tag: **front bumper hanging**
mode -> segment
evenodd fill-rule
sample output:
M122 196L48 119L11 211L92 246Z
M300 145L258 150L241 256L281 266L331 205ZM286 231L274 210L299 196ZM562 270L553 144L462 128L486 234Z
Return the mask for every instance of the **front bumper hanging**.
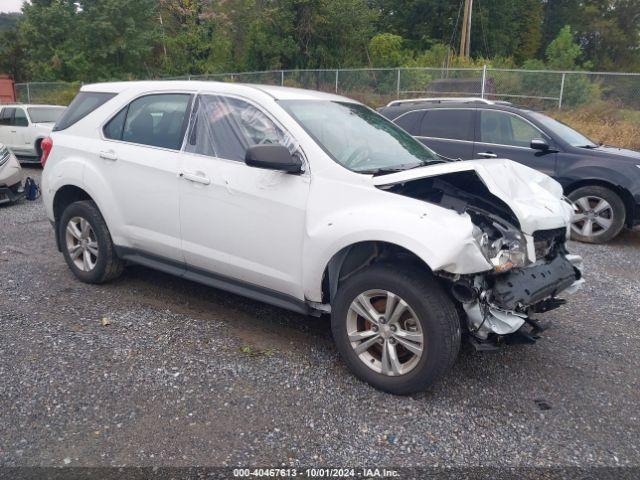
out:
M562 305L564 301L556 297L561 293L573 293L578 290L584 281L582 277L582 258L576 255L559 254L553 260L537 263L525 268L517 269L495 278L490 288L484 289L478 284L478 294L472 302L463 303L463 307L467 315L469 331L474 336L484 341L492 334L499 336L508 335L519 331L525 323L536 325L536 321L529 317L531 313L549 311Z

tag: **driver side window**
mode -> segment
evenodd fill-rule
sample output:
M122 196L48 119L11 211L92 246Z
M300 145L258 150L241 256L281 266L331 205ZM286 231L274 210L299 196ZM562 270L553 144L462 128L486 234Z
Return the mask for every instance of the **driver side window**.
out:
M244 162L247 149L252 146L262 144L279 144L285 146L293 153L298 149L293 139L260 110L248 102L235 98L216 95L200 95L196 100L192 115L186 151L197 154Z

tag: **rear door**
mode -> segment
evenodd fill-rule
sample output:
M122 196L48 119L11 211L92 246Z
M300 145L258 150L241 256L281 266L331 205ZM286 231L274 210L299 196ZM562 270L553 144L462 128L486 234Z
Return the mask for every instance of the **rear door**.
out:
M553 140L523 117L513 113L498 110L484 109L478 109L477 141L474 148L474 157L479 158L506 158L533 168L551 176L555 176L557 155L554 151L544 152L530 148L531 140L536 139L544 139L553 149Z
M425 110L420 122L419 129L416 136L419 140L437 153L451 159L471 159L473 155L473 147L475 119L475 108L458 108L454 109L438 108Z
M177 92L145 94L135 99L107 122L103 129L103 140L96 143L96 164L111 194L111 199L117 211L116 234L126 242L126 246L145 253L183 263L180 245L178 177L182 144L187 125L192 99L192 94Z

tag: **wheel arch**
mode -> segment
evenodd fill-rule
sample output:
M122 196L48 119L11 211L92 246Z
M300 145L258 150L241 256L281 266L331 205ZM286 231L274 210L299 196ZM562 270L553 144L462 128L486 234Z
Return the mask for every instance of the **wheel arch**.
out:
M59 188L55 193L53 200L53 209L56 244L59 251L61 251L61 241L59 233L59 222L63 212L70 205L78 201L89 200L94 201L92 197L82 188L72 184L68 184Z
M34 144L34 150L39 159L42 155L41 144L45 137L46 136L40 136L35 139Z
M567 196L576 190L583 187L596 186L606 188L614 192L622 199L625 209L625 220L624 224L629 227L632 226L633 218L633 214L635 206L633 197L630 192L621 186L605 180L597 179L582 179L571 183L564 187L564 192Z
M426 272L432 273L431 267L415 253L400 245L386 241L369 240L354 243L343 248L333 255L325 267L322 278L322 303L329 303L334 298L340 284L355 273L371 265L381 263L394 261L400 264L416 266Z

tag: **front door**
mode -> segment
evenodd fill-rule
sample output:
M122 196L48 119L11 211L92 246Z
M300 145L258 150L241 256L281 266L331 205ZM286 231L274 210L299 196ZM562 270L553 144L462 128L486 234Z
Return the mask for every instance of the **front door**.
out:
M180 212L182 247L188 266L247 284L251 284L300 299L304 298L301 263L304 239L306 207L310 181L308 172L298 175L250 167L244 163L245 153L248 147L258 144L278 143L287 146L292 153L301 155L293 139L270 117L254 104L239 98L214 95L201 95L196 100L181 167Z
M530 148L531 140L536 139L544 139L552 146L552 140L532 124L520 116L511 113L496 110L480 109L479 116L478 137L474 147L474 158L506 158L540 171L551 176L555 176L556 168L556 151L544 152Z

